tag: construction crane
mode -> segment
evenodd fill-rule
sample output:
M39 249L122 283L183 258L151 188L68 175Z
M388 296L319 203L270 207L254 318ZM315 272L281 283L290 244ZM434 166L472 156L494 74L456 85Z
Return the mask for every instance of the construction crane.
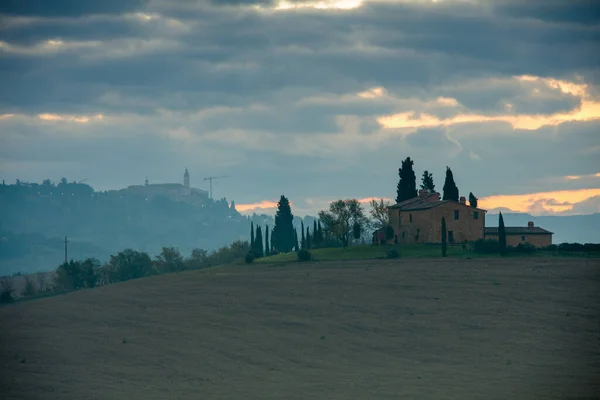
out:
M213 199L213 196L212 181L215 180L229 177L225 175L223 176L216 176L208 177L204 178L204 181L209 181L210 195L210 199Z

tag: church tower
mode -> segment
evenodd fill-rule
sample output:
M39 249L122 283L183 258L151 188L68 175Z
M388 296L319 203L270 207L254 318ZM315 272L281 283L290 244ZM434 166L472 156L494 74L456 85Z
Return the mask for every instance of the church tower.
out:
M191 188L190 187L190 178L189 173L187 167L185 168L184 179L184 187L187 189Z

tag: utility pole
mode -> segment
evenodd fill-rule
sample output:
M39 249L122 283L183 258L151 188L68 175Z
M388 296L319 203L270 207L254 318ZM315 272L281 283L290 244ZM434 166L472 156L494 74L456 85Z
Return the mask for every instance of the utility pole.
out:
M208 177L204 178L204 181L209 181L210 195L210 199L214 199L213 198L212 181L217 179L226 178L229 176L211 176L213 177Z
M64 242L64 263L66 264L68 261L68 256L67 247L68 241L66 236L65 235Z

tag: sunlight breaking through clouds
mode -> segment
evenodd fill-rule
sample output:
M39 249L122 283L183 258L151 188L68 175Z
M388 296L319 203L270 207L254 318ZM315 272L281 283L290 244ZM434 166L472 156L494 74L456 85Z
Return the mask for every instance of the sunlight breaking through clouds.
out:
M600 99L592 97L586 84L572 82L554 79L529 76L518 76L513 78L524 86L532 84L541 84L547 87L560 90L561 93L579 97L581 102L580 106L567 112L559 112L552 114L526 114L514 115L510 114L490 116L476 113L461 113L449 118L440 118L434 115L426 113L418 113L414 111L408 111L390 115L380 116L377 120L384 129L415 129L429 127L449 126L458 124L488 122L507 122L515 129L536 130L544 126L556 126L565 122L576 121L590 121L600 119ZM455 99L438 98L438 103L450 106L458 105ZM512 104L505 104L506 112L512 111ZM535 93L538 88L531 86L531 90Z
M90 116L63 115L47 113L44 113L37 116L40 120L47 121L65 122L86 123L103 120L104 116L101 114Z

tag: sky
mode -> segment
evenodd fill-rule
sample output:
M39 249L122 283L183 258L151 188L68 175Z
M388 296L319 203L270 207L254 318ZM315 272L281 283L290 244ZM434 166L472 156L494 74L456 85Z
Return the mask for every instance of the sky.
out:
M413 158L418 179L425 169L433 173L437 190L441 190L447 165L451 167L462 197L473 191L483 208L546 215L564 215L600 212L600 6L593 0L394 0L281 1L259 0L87 0L24 0L0 2L0 177L7 181L84 180L97 190L118 189L132 184L182 182L185 167L189 168L192 186L208 190L207 176L227 175L213 184L214 195L235 201L240 212L270 213L282 193L290 199L297 215L313 215L337 198L394 199L401 159Z

